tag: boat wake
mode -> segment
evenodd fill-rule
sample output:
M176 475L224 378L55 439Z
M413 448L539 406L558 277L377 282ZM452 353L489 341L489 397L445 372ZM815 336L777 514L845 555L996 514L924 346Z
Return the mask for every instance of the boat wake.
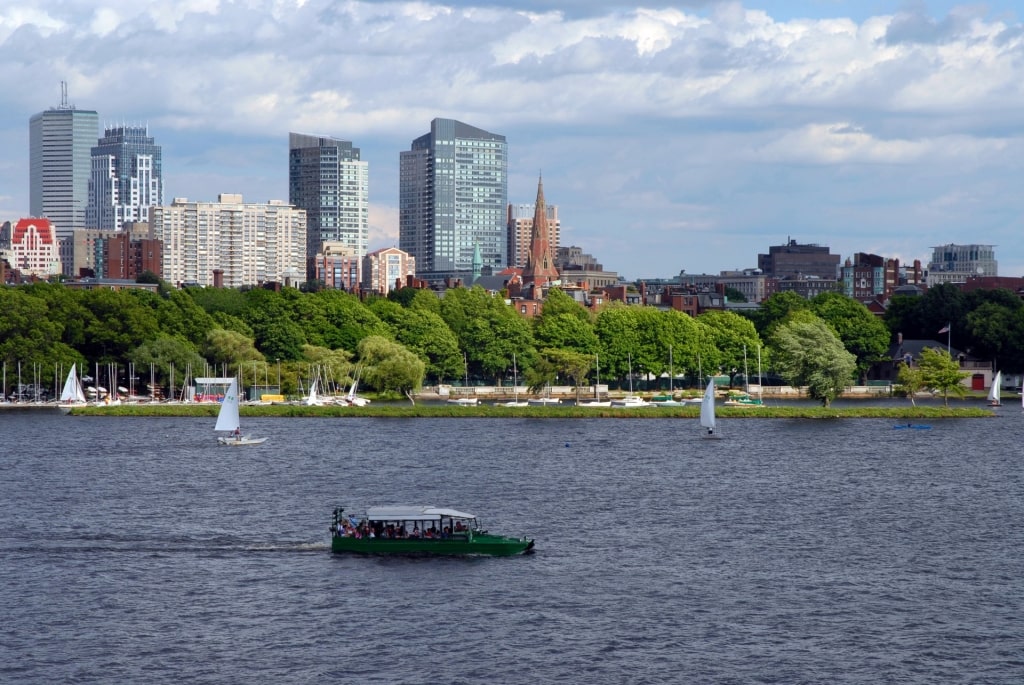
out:
M6 553L30 553L39 552L69 554L117 553L150 555L179 554L257 553L318 553L330 550L329 544L321 541L272 540L256 541L229 536L203 537L182 536L149 538L135 536L84 535L79 537L64 537L51 540L12 540L10 545L0 546Z

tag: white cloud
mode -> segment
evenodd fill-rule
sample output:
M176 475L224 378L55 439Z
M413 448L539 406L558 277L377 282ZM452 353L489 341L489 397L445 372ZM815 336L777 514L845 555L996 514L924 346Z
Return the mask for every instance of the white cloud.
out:
M165 148L165 171L174 194L239 192L259 198L287 195L285 149L289 130L351 138L369 161L377 240L393 244L398 154L438 116L456 118L509 136L511 201L532 202L537 168L544 168L549 200L559 203L568 234L611 269L634 275L738 267L744 260L736 254L717 262L727 245L748 245L747 263L791 232L844 253L869 250L856 241L868 222L898 224L904 233L920 236L922 257L929 243L950 241L965 221L965 236L992 233L1003 263L1024 264L1024 251L1011 238L1024 212L1013 178L1020 178L1024 117L1024 29L1008 0L997 0L994 10L958 9L943 17L905 10L861 19L839 16L797 20L731 2L658 3L634 10L610 3L452 3L309 0L100 0L40 0L31 7L0 7L1 112L0 218L27 212L27 122L30 115L58 103L59 81L67 80L72 103L99 111L101 121L144 121Z

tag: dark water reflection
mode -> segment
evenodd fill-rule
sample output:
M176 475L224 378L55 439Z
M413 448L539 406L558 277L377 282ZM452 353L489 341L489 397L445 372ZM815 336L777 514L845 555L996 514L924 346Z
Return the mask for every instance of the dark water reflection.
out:
M0 508L5 524L0 542L0 594L6 617L0 629L0 682L91 682L616 683L701 682L1012 683L1024 680L1022 415L1005 407L995 419L934 421L930 430L895 430L888 421L722 420L726 441L701 441L694 420L362 419L266 419L253 421L253 433L272 436L263 447L244 449L214 447L208 420L80 418L1 413ZM420 502L455 506L481 515L492 530L537 537L537 554L505 559L385 559L332 556L326 546L331 507Z

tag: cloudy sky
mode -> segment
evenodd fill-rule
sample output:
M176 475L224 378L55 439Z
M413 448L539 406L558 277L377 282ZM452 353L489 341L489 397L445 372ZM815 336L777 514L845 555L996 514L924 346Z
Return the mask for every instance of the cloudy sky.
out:
M37 0L0 3L0 219L15 219L28 213L28 122L31 115L60 103L60 81L67 81L70 104L99 112L101 124L146 124L163 149L166 199L214 200L220 192L241 193L247 201L287 200L287 143L289 130L352 139L370 165L371 248L397 244L398 156L439 117L453 118L507 136L510 152L509 200L532 203L541 172L547 201L559 205L564 245L577 245L629 279L755 267L758 253L790 239L826 245L844 258L861 251L927 262L933 246L948 243L994 243L1001 276L1024 276L1024 29L1018 0L965 4L942 0L655 1L636 6L597 0L366 2L335 0Z

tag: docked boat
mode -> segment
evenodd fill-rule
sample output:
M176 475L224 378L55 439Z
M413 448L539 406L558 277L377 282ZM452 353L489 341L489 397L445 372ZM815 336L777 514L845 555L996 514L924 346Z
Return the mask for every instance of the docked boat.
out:
M447 403L462 406L478 406L478 398L474 397L458 397L456 398L451 398L447 400Z
M614 399L610 402L612 407L625 408L637 408L650 406L650 403L643 399L641 396L629 395L619 399Z
M650 401L651 406L664 407L678 407L685 406L689 403L682 399L678 400L672 395L656 395Z
M369 508L362 518L346 515L341 507L334 509L330 530L332 535L332 552L341 553L457 556L471 555L508 556L533 551L535 540L524 537L518 538L492 534L483 529L475 515L451 509L428 506L379 506Z
M87 402L81 382L78 377L76 366L72 364L63 387L60 399L60 408L63 413L69 413L73 408L87 406Z
M745 392L741 392L731 391L723 403L724 406L755 407L762 407L763 403L761 399L753 397Z

